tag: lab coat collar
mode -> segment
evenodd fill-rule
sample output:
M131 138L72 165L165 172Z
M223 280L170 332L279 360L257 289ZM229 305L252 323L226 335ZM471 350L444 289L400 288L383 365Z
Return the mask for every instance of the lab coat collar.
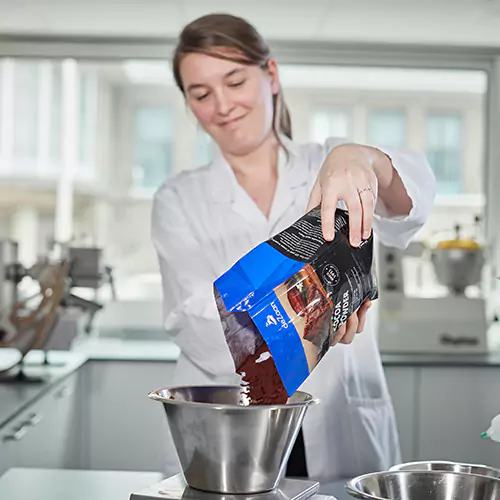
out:
M280 148L278 162L278 187L285 187L294 188L302 186L307 182L308 167L305 163L300 161L300 146L282 134L279 139L284 147ZM231 167L218 148L217 149L211 165L211 189L214 202L222 204L234 203L240 191L243 191L239 185Z

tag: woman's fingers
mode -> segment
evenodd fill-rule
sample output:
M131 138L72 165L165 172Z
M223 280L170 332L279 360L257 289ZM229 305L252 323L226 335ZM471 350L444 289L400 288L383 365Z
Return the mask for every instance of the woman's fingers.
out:
M333 189L325 192L322 196L321 214L322 222L322 226L323 236L326 241L332 241L335 236L335 228L334 224L335 220L335 215L337 208L338 202L338 198L336 193Z
M350 344L353 340L357 332L358 326L358 317L357 313L353 313L347 320L345 324L346 326L346 331L342 338L340 342L344 344Z
M368 310L371 306L372 305L372 301L368 299L361 305L357 312L358 322L357 333L361 333L363 331L365 324L366 318L366 314Z
M374 197L373 192L371 188L364 188L359 190L359 197L361 201L362 205L362 213L363 211L362 220L362 237L364 240L368 239L371 233L373 224L374 204Z
M334 346L341 341L343 337L345 334L347 326L345 322L336 332L333 332L333 334L330 340L330 346Z
M361 242L362 232L363 212L364 208L362 204L357 190L354 185L351 185L342 196L347 207L349 219L349 236L350 244L355 247L358 247Z
M354 247L358 247L363 240L369 239L372 229L376 194L366 175L361 179L353 177L353 174L341 172L336 174L317 179L310 195L306 211L307 212L321 204L322 230L325 241L332 241L335 236L335 214L340 200L344 201L349 215L349 236L350 244ZM355 182L363 185L356 188Z
M356 334L361 333L364 329L366 318L366 313L372 305L372 301L368 298L359 308L356 312L354 312L340 328L332 336L330 343L331 347L337 344L337 343L350 344L353 340Z

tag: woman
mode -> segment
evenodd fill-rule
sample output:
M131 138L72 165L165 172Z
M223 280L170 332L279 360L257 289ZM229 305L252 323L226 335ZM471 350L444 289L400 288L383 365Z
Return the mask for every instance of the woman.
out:
M181 351L176 373L175 384L235 383L234 366L224 338L213 296L213 282L250 249L291 224L312 207L321 204L324 238L333 239L334 212L339 202L346 204L350 217L350 241L355 247L374 230L382 242L389 246L404 247L427 219L434 192L434 179L423 154L407 151L384 150L330 139L324 144L299 145L291 140L290 124L284 103L276 63L263 39L247 21L228 15L208 15L194 21L183 30L173 60L175 80L196 120L218 145L219 151L210 165L181 174L165 183L155 195L152 222L152 238L159 257L164 293L165 327L174 334ZM330 350L301 388L322 399L321 404L309 411L303 427L307 471L288 470L291 475L304 475L321 480L331 480L386 468L400 459L393 411L384 376L370 316L365 315L371 303L364 303L339 332L340 343ZM300 455L301 437L298 441L292 466ZM364 329L366 333L349 346L355 335Z

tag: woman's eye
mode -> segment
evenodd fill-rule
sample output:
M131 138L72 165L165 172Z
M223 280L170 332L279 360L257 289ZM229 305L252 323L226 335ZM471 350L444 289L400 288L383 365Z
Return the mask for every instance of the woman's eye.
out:
M201 101L205 99L207 96L208 98L208 93L198 96L197 96L194 98L198 101Z
M245 82L245 80L241 80L241 81L229 83L229 87L237 87L242 86Z

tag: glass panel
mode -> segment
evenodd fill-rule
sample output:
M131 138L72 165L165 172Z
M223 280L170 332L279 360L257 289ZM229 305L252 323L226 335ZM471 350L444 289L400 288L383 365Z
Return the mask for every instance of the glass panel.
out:
M53 170L57 172L60 168L61 156L61 135L62 131L61 127L62 121L62 64L56 61L52 66L52 84L51 95L52 99L51 114L50 151L50 158L53 165Z
M14 79L14 144L13 153L15 158L23 158L36 159L38 152L38 120L39 110L38 106L39 86L39 64L36 62L19 60L15 62ZM36 164L30 164L30 169L36 169Z
M142 107L137 110L135 118L135 137L136 165L133 176L135 187L148 188L153 188L158 187L172 170L172 123L171 112L169 108L147 107Z
M312 142L324 143L326 139L330 137L347 138L350 136L351 120L350 114L347 110L331 108L313 109L311 120L311 125L310 132Z
M457 113L444 112L444 113L433 112L428 115L427 122L427 154L430 164L434 171L438 185L438 191L442 194L458 194L463 192L462 177L462 116Z
M378 109L370 112L369 129L369 143L383 147L402 147L406 145L406 115L404 111L392 109Z
M79 119L78 134L78 161L79 165L78 172L78 177L86 179L92 179L95 174L96 150L96 118L97 102L96 83L95 76L86 72L82 72L79 77L79 102L78 115Z

